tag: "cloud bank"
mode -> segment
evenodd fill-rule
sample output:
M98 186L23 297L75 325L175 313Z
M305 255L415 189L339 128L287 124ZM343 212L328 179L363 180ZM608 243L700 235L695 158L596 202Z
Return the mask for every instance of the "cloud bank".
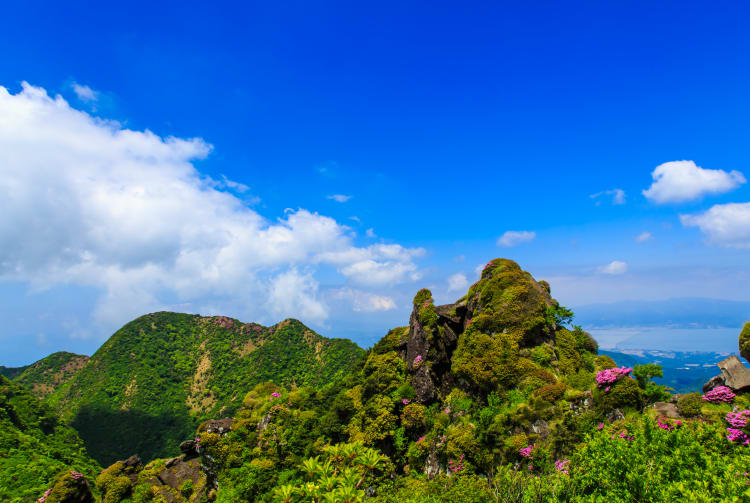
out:
M94 313L95 321L108 328L116 327L134 316L175 305L190 306L193 312L221 312L264 322L291 315L312 323L322 323L331 315L317 276L324 269L340 283L374 288L413 280L421 276L415 261L425 250L393 244L356 245L351 230L333 219L304 209L289 210L275 221L264 218L233 193L250 190L246 185L226 179L216 181L200 173L192 163L209 155L213 147L201 139L162 138L149 131L132 131L115 122L100 119L71 107L62 97L49 97L44 89L25 84L17 95L0 86L0 198L4 203L0 218L0 242L11 245L0 247L0 281L21 281L39 290L68 284L94 288L101 292ZM358 305L374 305L376 310L393 308L385 297L374 297ZM376 294L364 291L362 298Z
M532 241L536 237L536 233L532 231L506 231L497 241L497 245L501 247L512 247L523 243Z

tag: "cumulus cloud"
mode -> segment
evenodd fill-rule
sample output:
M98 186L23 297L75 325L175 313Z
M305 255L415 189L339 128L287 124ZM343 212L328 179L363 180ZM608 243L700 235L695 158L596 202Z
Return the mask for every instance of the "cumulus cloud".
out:
M592 199L597 199L603 196L611 196L612 200L611 201L613 205L621 205L625 204L626 200L626 195L624 190L617 188L603 191L588 196ZM598 200L597 205L601 203Z
M737 248L750 248L750 202L745 203L732 203L715 205L705 212L696 214L680 215L681 224L686 227L698 227L707 237L710 243L721 246Z
M598 270L600 273L610 275L619 275L623 274L628 271L628 266L626 262L620 261L615 260L606 265L599 267Z
M720 194L728 192L747 182L742 172L734 170L730 172L716 169L705 169L698 166L692 161L685 160L668 162L660 165L652 172L653 184L641 193L651 201L658 204L684 202L698 199L705 195Z
M356 312L380 312L393 310L397 307L395 301L389 296L371 293L356 289L348 288L343 288L334 292L333 298L350 301L352 305L352 310Z
M368 228L366 231L366 236L369 238L376 238L377 236L375 233L373 228Z
M653 237L652 233L645 231L635 237L635 241L639 243L643 243L649 240Z
M335 201L340 203L344 203L351 199L353 197L349 195L337 194L333 194L335 195L331 195L327 196L327 198Z
M425 250L392 245L356 246L349 228L325 216L302 209L288 210L280 219L268 220L247 206L247 201L232 193L247 191L246 185L223 178L219 183L199 173L192 163L209 155L213 147L201 139L162 138L149 131L129 131L116 122L99 119L71 107L62 97L49 97L44 89L25 84L17 95L0 86L0 198L4 203L0 218L0 242L13 245L0 247L0 280L22 281L40 290L66 284L94 288L101 292L94 314L96 320L111 329L134 316L160 308L188 304L200 309L217 309L252 320L276 322L271 316L297 316L310 323L322 323L330 314L315 276L321 265L333 266L343 280L365 285L394 284L412 280L421 276L415 261Z
M506 231L497 241L497 245L503 247L511 247L516 246L523 243L532 241L536 237L536 233L531 231Z
M465 274L461 273L456 273L448 278L448 291L462 291L468 286L469 282Z

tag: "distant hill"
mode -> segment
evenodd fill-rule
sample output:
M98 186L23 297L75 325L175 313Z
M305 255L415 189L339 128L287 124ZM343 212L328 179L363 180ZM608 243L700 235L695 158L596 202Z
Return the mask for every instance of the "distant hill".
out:
M664 375L662 379L656 378L655 382L666 385L674 389L676 393L700 392L704 383L714 376L721 373L716 364L727 357L728 353L704 352L685 352L642 350L599 350L600 354L604 354L613 358L617 365L631 367L636 364L655 363L661 365Z
M0 501L12 503L35 501L42 496L52 480L63 470L75 470L82 473L92 480L101 469L95 461L87 456L81 440L74 430L60 421L55 413L24 388L0 375L0 460Z
M28 368L29 366L16 367L12 367L0 366L0 375L1 375L9 379L12 379L21 374L24 370Z
M15 382L25 387L38 397L43 399L71 378L88 363L90 357L67 352L56 352L24 368L23 372L13 378Z
M192 436L198 423L209 418L229 416L240 406L244 395L258 383L272 381L283 386L323 385L348 372L364 355L364 351L349 340L324 338L296 320L290 319L269 327L221 316L206 317L189 314L159 312L140 317L127 324L110 337L81 369L49 395L48 400L79 432L92 456L104 465L137 453L146 461L175 451L180 442Z

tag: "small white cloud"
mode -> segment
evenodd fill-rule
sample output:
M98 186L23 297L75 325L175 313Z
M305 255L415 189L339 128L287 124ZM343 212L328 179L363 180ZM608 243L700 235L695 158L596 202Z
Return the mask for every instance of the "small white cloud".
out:
M98 101L100 94L87 85L82 85L74 82L72 85L72 88L79 100L86 103L90 103Z
M359 217L355 216L350 216L349 219L354 221L358 223L361 223L361 221Z
M532 241L536 237L536 233L531 231L506 231L497 241L497 245L503 247L511 247L516 246L523 243Z
M619 275L623 274L628 271L628 266L626 262L616 260L604 266L599 267L598 271L603 274L614 275Z
M383 295L379 295L359 290L348 288L343 288L334 292L333 297L340 300L349 300L352 304L352 310L356 312L379 312L388 311L396 308L396 303L391 297Z
M240 193L244 193L248 191L250 187L242 183L229 180L226 176L222 175L223 183L219 186L228 188Z
M692 161L685 160L668 162L660 165L652 173L653 183L649 188L643 191L643 195L652 202L659 204L684 202L698 199L705 195L726 193L747 182L744 176L741 172L735 170L728 172L721 170L704 169L698 166Z
M477 277L481 277L482 272L486 266L486 264L485 263L481 263L476 266L474 270L475 274Z
M589 196L592 199L598 199L599 197L607 195L612 196L612 205L622 205L626 203L626 194L624 190L617 188L607 190L596 193ZM600 203L597 201L597 205Z
M374 232L373 228L368 228L366 231L366 236L369 238L375 238L377 237L375 233Z
M653 236L651 233L646 231L636 236L635 239L636 242L641 243L645 242L651 239Z
M335 195L331 195L327 196L327 198L335 201L340 203L344 203L351 199L353 197L352 196L340 194L333 194Z
M448 278L448 291L459 291L464 290L468 286L469 282L465 274L461 273L456 273Z
M696 226L707 236L710 243L725 247L740 248L750 248L750 202L745 203L732 203L715 205L705 212L696 214L680 215L681 224L686 227Z

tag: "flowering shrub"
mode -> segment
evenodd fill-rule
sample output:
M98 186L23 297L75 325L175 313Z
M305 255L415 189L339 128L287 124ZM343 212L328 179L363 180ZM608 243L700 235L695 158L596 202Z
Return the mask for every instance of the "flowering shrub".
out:
M463 470L464 466L463 464L464 454L461 454L461 455L458 461L454 462L452 459L448 461L449 468L452 473L457 473Z
M730 403L735 399L735 395L729 387L725 386L718 386L703 395L702 399L711 403Z
M80 473L75 471L71 471L70 473L73 478L77 480L83 478L83 474Z
M681 426L683 421L678 420L674 420L664 417L659 416L656 420L657 422L657 427L669 431L671 431Z
M403 405L408 405L410 402L410 400L405 398L404 397L401 401Z
M726 414L725 419L730 426L726 430L726 437L730 442L745 445L750 445L750 436L743 429L747 427L748 418L750 418L750 410L746 410L739 412L730 412Z
M632 370L632 368L621 367L621 368L606 369L597 373L596 378L597 384L599 388L604 388L607 392L616 381L628 375Z
M38 499L38 502L40 503L44 503L47 498L51 492L53 490L50 488L48 489L47 489L43 496Z
M418 355L414 358L413 362L413 366L416 367L421 363L423 359L422 355Z
M270 396L269 400L272 401L276 398L280 398L281 396L281 394L277 392L272 392Z
M570 462L570 460L558 460L556 461L555 462L555 467L556 471L566 474L569 474L568 466Z
M524 457L529 459L534 448L533 444L519 450L519 454Z

